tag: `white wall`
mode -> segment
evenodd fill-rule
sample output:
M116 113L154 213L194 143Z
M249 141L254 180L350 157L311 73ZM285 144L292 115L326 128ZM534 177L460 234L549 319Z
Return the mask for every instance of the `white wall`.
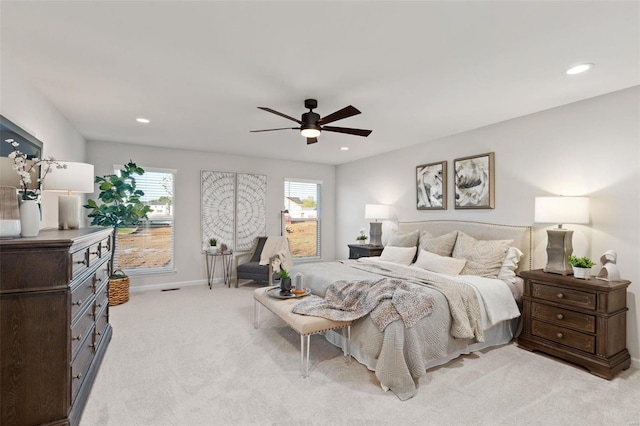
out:
M534 114L359 161L338 166L336 172L336 198L337 216L336 257L348 257L347 244L354 242L360 228L369 228L364 216L364 203L393 204L399 221L410 221L443 219L466 220L523 225L533 225L534 197L541 195L588 195L591 199L591 224L587 226L566 226L574 231L574 253L598 259L605 250L612 249L618 253L618 264L624 278L633 281L628 290L627 344L636 365L640 356L640 317L638 310L640 302L640 86ZM453 205L453 159L487 152L495 152L496 206L494 210L454 210ZM419 164L448 160L449 209L445 211L420 211L416 210L415 167ZM534 268L545 266L546 227L536 226L534 238ZM391 230L394 224L386 223L383 229Z
M84 139L57 110L54 105L29 83L17 73L4 60L0 76L0 85L2 89L0 107L0 113L20 127L43 142L43 157L53 157L58 160L82 162L86 161L86 143ZM57 200L58 194L45 192L43 196L42 210L43 216L41 228L57 227L58 221Z
M323 260L333 260L335 256L334 250L335 220L335 166L330 166L306 163L237 156L185 150L153 148L137 145L92 141L88 142L88 161L95 165L96 175L113 174L113 164L126 164L130 158L141 167L177 169L175 196L175 260L176 274L171 274L131 277L131 287L146 288L151 285L174 286L206 282L205 260L201 251L200 200L200 175L203 170L256 173L267 175L267 235L280 235L280 212L283 208L284 178L298 178L322 181L322 201L321 236L323 243L321 247ZM217 268L216 277L221 273L221 268ZM92 198L97 199L97 192Z

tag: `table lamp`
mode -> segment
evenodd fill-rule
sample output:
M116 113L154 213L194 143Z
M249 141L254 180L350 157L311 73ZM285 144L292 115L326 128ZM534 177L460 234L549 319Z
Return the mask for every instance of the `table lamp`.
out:
M79 195L74 195L71 193L90 193L94 192L94 166L90 164L74 162L59 162L66 165L66 169L57 170L49 175L44 181L44 190L55 192L66 192L66 195L60 195L58 198L58 215L59 229L76 229L80 227L81 207L81 200Z
M374 219L374 222L370 222L370 244L376 246L381 246L382 223L377 220L385 220L391 218L390 210L390 206L386 205L370 204L365 204L365 219Z
M547 263L544 272L566 275L572 275L573 271L571 266L568 261L573 251L572 241L573 231L563 228L563 224L569 223L574 224L582 224L589 223L589 199L585 197L552 196L550 197L535 197L535 223L557 223L559 227L547 230L548 239L546 251L547 251Z

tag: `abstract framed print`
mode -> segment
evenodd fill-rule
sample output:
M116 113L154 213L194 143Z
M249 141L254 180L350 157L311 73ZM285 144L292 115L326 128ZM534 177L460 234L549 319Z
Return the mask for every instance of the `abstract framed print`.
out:
M417 196L416 201L417 210L443 210L447 209L447 161L440 162L420 165L416 166L416 192Z
M467 157L454 159L454 179L455 201L455 209L494 209L495 203L494 152Z

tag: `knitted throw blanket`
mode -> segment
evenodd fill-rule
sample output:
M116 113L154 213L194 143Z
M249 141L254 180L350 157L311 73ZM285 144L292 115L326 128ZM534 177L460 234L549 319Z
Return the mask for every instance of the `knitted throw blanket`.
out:
M349 281L338 281L329 285L326 292L325 299L315 296L304 299L294 306L293 312L306 315L318 316L336 321L352 321L369 314L373 323L380 331L384 331L387 325L401 318L406 328L410 328L419 320L433 311L433 296L419 287L397 279L387 278L377 280Z

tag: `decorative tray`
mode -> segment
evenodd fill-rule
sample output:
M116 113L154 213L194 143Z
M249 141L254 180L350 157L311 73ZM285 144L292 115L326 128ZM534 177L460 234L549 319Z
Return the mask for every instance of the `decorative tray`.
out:
M287 296L280 295L280 289L279 287L275 287L273 288L267 289L267 295L274 298L281 299L285 299L298 298L306 296L310 294L310 290L309 289L305 289L305 293L297 295L292 293L291 295L287 295Z

